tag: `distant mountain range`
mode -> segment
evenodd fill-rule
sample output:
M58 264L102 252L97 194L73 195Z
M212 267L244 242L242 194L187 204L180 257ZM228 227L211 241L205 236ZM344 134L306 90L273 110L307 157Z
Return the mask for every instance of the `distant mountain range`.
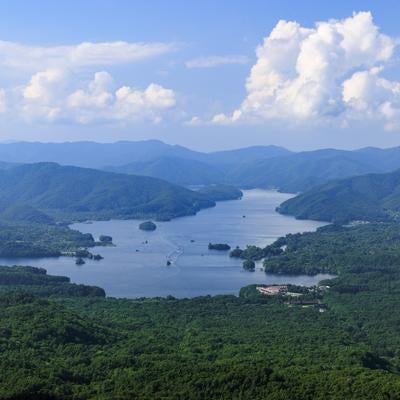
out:
M51 143L38 143L24 142L5 144L0 144L0 169L9 168L15 163L56 162L60 164L94 168L115 172L159 178L176 184L188 186L217 183L230 184L245 188L274 188L288 192L302 192L334 179L338 179L358 175L390 172L400 168L400 147L387 149L369 148L351 151L328 149L295 153L281 147L273 146L256 146L234 150L206 153L194 151L181 146L171 145L155 140L134 142L119 142L108 144L89 142Z
M212 165L229 165L239 162L249 162L276 156L290 154L289 150L275 146L255 146L242 149L209 153L202 153L177 145L170 145L157 140L136 141L138 142L122 141L111 143L81 142L47 143L31 142L0 143L0 161L18 163L55 162L59 164L95 168L122 166L133 163L148 163L164 158L190 160L202 162Z
M194 185L211 184L225 181L225 171L221 168L217 166L211 165L201 161L168 156L162 156L150 161L145 161L133 162L122 166L106 167L105 169L109 171L130 174L140 175L160 178L181 185Z
M329 149L295 153L282 148L267 146L234 150L227 152L219 152L202 155L201 160L185 159L174 157L161 157L151 161L130 164L109 168L114 171L158 177L183 185L196 184L225 183L244 188L275 188L281 191L296 193L304 191L334 179L343 178L370 173L379 173L390 172L400 167L400 147L388 149L368 148L352 151Z
M183 147L177 146L171 146L156 140L148 140L150 141L126 142L122 141L114 143L76 142L54 143L26 142L5 143L0 144L0 161L7 162L27 163L48 162L54 162L64 165L71 165L83 167L100 168L109 165L113 166L126 164L132 162L147 162L169 154L182 158L196 159L197 153Z
M332 181L315 188L286 201L279 207L279 211L284 214L289 214L301 219L312 219L340 223L345 223L356 220L369 221L383 221L398 220L400 216L400 169L394 172L382 174L371 174Z
M194 214L202 208L214 206L216 200L232 199L241 197L241 192L234 188L223 186L214 186L208 190L195 191L155 178L120 174L92 169L70 166L63 166L53 163L26 164L5 170L0 170L0 219L12 221L48 223L55 219L62 220L75 219L142 218L168 219L181 216Z

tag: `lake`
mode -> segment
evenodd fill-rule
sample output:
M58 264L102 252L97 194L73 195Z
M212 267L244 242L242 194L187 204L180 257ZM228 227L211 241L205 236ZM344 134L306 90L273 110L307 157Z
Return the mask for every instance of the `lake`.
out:
M231 259L226 252L208 251L208 243L228 243L232 248L236 246L244 247L248 244L263 246L272 243L275 239L288 233L311 231L325 224L320 222L296 219L276 213L274 208L293 195L264 190L247 190L241 200L219 202L216 207L200 211L196 216L183 217L167 222L157 222L157 230L152 232L140 231L138 227L140 220L115 220L73 224L72 228L91 234L97 239L100 234L112 235L116 247L96 247L91 252L103 255L104 260L98 261L88 260L85 265L76 266L73 258L67 257L35 259L0 259L0 264L20 264L44 267L51 274L69 276L72 282L99 286L105 289L108 296L134 298L172 295L179 298L203 295L230 294L237 294L242 286L255 283L269 284L290 283L310 286L330 276L322 274L311 276L302 275L294 276L267 274L260 270L261 264L258 264L255 272L247 272L241 269L241 260ZM167 260L172 261L171 265L167 266Z

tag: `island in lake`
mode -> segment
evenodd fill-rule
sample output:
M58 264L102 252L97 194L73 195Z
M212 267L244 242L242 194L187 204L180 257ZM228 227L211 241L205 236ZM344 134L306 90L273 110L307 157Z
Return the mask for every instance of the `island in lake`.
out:
M99 237L99 241L101 245L110 245L114 244L112 242L112 237L108 235L100 235Z
M223 243L209 243L208 245L208 249L211 250L228 251L232 248L227 244Z
M151 221L146 221L139 224L139 229L147 231L152 231L156 230L157 227L155 223Z
M255 271L255 263L254 261L250 259L246 259L243 263L242 265L243 269L247 270L248 271Z

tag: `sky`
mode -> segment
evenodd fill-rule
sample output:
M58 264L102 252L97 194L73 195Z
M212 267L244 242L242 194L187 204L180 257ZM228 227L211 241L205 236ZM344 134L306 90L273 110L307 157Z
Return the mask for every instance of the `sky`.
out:
M296 150L330 147L351 149L369 146L387 147L400 145L400 68L399 57L400 35L400 1L339 1L332 2L299 0L260 1L252 0L186 1L182 0L112 1L24 1L0 1L0 141L45 141L54 142L85 140L102 141L157 139L205 151L273 144Z

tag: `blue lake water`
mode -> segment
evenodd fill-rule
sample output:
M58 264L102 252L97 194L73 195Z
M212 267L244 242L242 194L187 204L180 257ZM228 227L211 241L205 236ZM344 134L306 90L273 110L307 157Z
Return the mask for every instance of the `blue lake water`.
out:
M233 247L251 244L262 246L272 243L275 239L288 233L311 231L325 224L315 221L299 220L276 213L274 209L291 195L265 190L250 190L245 192L242 200L219 202L216 207L201 211L195 216L184 217L167 222L157 222L157 230L152 232L138 230L139 220L115 220L94 222L90 224L78 223L71 226L85 233L92 233L95 238L102 234L111 235L116 247L96 247L91 252L101 254L105 259L100 261L87 261L85 265L76 266L73 258L67 257L35 259L0 259L0 264L21 264L45 267L49 274L70 276L72 282L96 285L104 288L108 296L134 298L172 295L176 297L192 297L201 295L238 294L241 287L254 283L290 283L306 285L312 285L330 276L322 274L311 277L305 275L291 276L267 274L260 270L261 264L258 265L255 272L242 271L240 260L230 258L226 252L209 251L207 247L209 242L227 243ZM166 266L167 260L172 260L172 265Z

